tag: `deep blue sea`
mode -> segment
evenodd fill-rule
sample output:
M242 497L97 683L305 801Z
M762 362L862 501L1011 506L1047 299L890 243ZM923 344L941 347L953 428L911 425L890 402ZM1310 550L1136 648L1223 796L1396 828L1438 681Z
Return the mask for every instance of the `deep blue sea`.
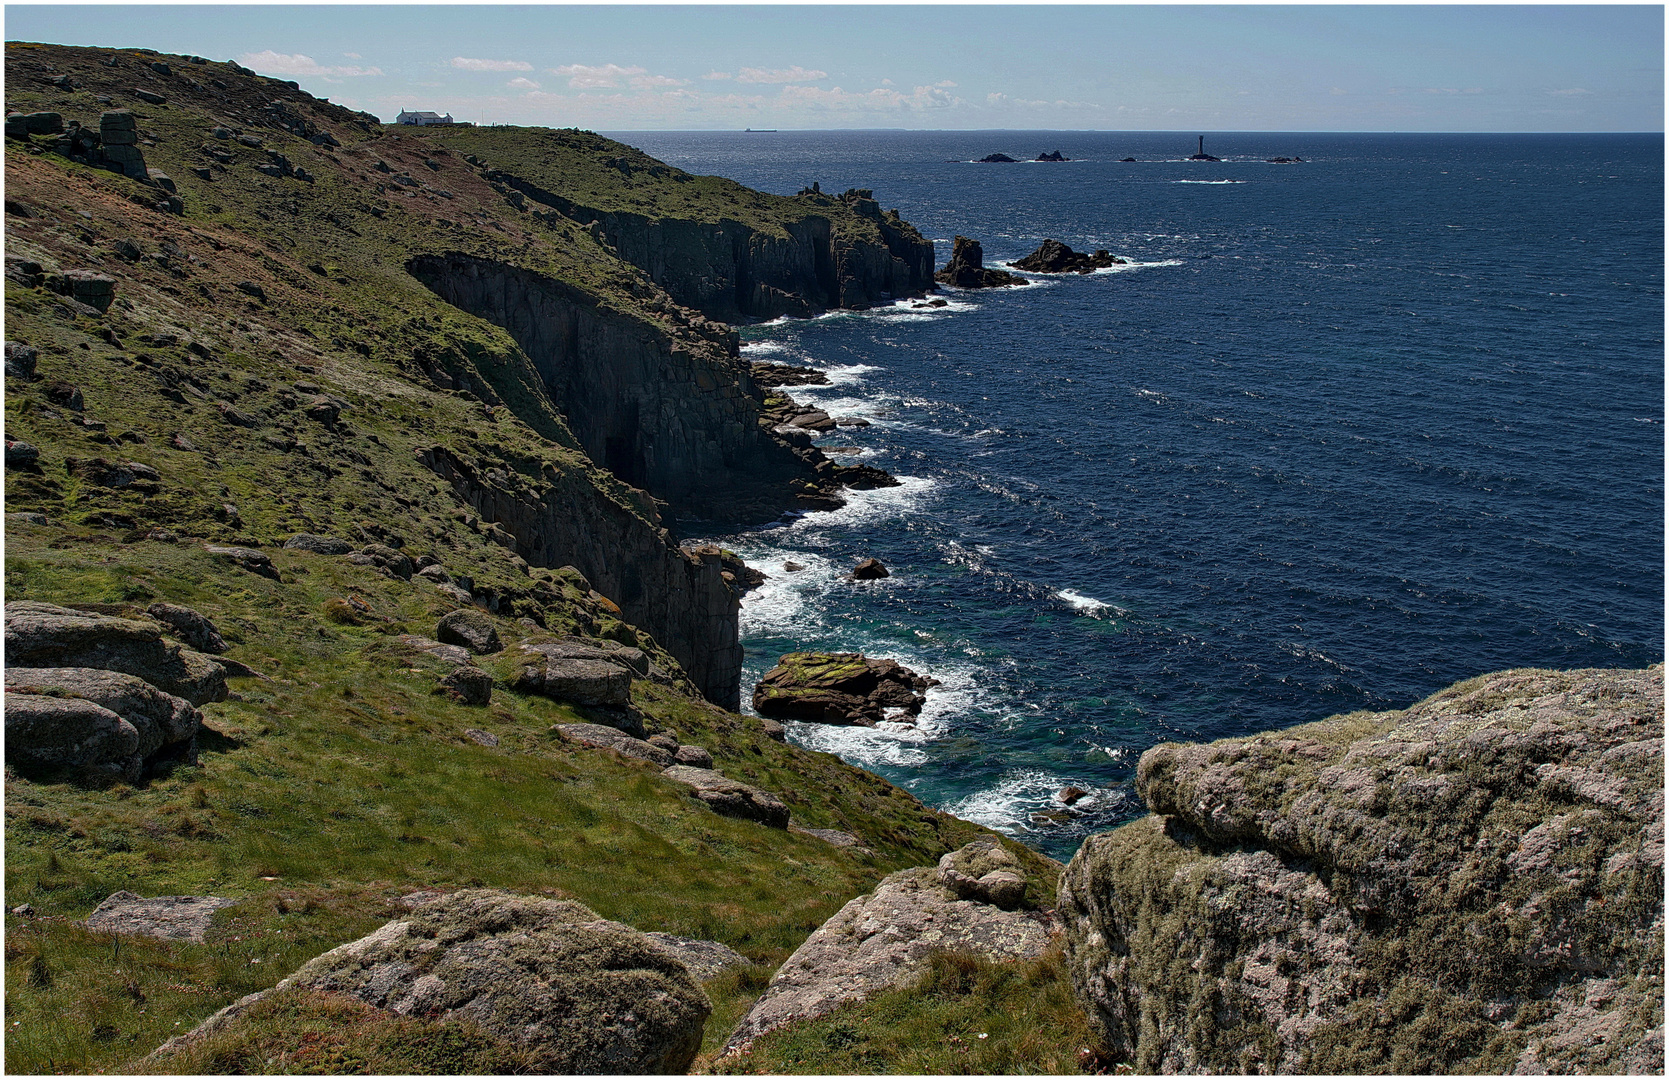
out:
M940 680L918 725L859 729L790 724L791 739L878 772L933 804L1065 859L1087 835L1140 814L1130 783L1140 752L1164 740L1204 740L1288 726L1355 709L1402 707L1462 678L1509 667L1645 666L1664 656L1664 148L1662 135L1221 134L1205 139L1220 163L1188 162L1198 133L865 132L625 133L615 136L687 171L724 175L769 192L867 187L935 242L941 266L956 234L982 240L989 266L1022 257L1047 237L1129 258L1129 266L1002 290L948 291L945 309L890 308L742 328L746 356L823 368L833 385L789 390L799 400L872 423L819 438L901 478L903 487L853 494L849 506L718 539L771 577L744 601L745 695L782 652L811 648L888 656ZM893 569L884 582L848 583L841 576L869 555ZM1071 163L971 164L992 151L1024 159L1058 149ZM1069 810L1054 798L1065 784L1093 792Z

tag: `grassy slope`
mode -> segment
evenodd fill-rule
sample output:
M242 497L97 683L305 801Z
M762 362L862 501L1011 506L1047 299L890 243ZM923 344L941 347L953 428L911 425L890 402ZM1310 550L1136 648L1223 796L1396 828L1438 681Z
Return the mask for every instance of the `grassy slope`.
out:
M7 256L117 276L119 300L102 318L74 314L46 292L7 282L7 337L39 347L40 381L7 381L6 432L42 449L42 472L7 474L7 511L41 510L55 525L7 527L7 598L141 606L158 598L204 611L263 678L234 680L234 698L210 707L201 763L133 787L87 789L60 775L6 773L6 906L32 905L36 917L6 919L7 1068L15 1072L110 1070L396 912L389 900L419 887L477 884L569 896L630 925L725 941L763 965L716 982L709 1042L720 1041L778 962L842 903L897 867L920 864L983 833L834 758L771 742L749 721L666 687L638 682L633 697L652 723L711 750L726 773L779 793L800 825L853 831L873 850L866 855L712 814L646 765L554 739L551 724L585 718L568 707L499 690L490 708L467 708L433 692L440 669L396 643L400 630L430 635L448 604L427 585L390 580L340 560L275 548L294 530L378 537L473 576L556 628L656 645L561 576L520 566L412 455L414 446L443 443L528 485L589 485L652 523L653 504L586 460L508 336L439 302L400 269L412 250L468 250L527 266L594 293L599 302L674 331L686 316L582 233L520 214L455 155L315 113L343 145L332 152L250 121L268 96L301 97L276 82L166 57L200 84L217 77L230 88L212 93L169 85L167 106L137 104L121 88L149 84L147 53L8 46L8 102L96 124L102 93L141 112L147 162L175 177L187 207L181 218L134 204L154 189L7 141L7 195L32 215L7 214ZM117 888L145 894L209 893L237 898L201 946L89 934L76 921ZM142 540L158 524L182 536L263 544L282 580L254 576L188 542ZM64 468L67 458L142 461L161 472L161 482L106 489ZM270 147L316 175L314 184L253 173ZM305 418L309 381L347 406L333 427ZM374 608L362 626L332 622L326 604L352 594ZM45 386L59 378L82 388L82 413L51 404ZM206 137L217 122L263 138L260 150ZM84 88L64 92L31 79L48 67L73 72ZM234 154L234 164L202 181L203 144ZM440 390L420 370L445 369L471 391ZM377 160L424 186L388 186ZM254 421L246 428L222 419L221 400ZM494 749L463 737L465 727L498 735ZM115 254L122 239L144 252L134 264ZM506 616L498 628L508 640L525 631ZM247 280L266 293L261 301L234 287Z

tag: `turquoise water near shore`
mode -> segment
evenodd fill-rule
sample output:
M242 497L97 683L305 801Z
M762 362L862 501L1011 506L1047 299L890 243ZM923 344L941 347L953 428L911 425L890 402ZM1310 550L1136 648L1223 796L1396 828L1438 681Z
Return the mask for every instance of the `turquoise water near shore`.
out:
M818 440L901 477L902 487L853 494L847 507L716 538L771 576L744 604L745 694L780 653L801 648L863 650L941 679L919 723L858 730L791 724L791 738L878 772L930 802L1065 858L1085 836L1141 813L1130 784L1139 753L1160 741L1208 739L1286 726L1353 709L1400 707L1462 678L1507 667L1639 666L1663 660L1663 137L1251 134L1207 136L1221 163L1193 163L1194 133L892 132L626 133L615 136L677 166L787 195L817 180L825 191L867 187L937 243L941 265L956 234L981 239L991 266L1027 255L1046 237L1128 258L1126 266L996 291L947 291L945 308L892 307L742 328L746 356L823 368L831 384L789 390L799 400L871 422ZM995 150L1026 158L1059 148L1071 163L970 164ZM889 580L851 584L842 575L870 555L894 569ZM1068 783L1093 793L1071 808L1053 798Z

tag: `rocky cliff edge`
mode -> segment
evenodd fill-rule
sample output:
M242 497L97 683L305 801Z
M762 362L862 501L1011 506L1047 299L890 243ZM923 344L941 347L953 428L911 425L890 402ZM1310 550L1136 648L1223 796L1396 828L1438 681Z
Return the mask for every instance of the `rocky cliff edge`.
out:
M1509 671L1463 682L1403 711L1354 714L1252 738L1159 747L1143 755L1136 784L1153 815L1087 841L1063 875L1060 896L1075 990L1112 1050L1140 1072L1499 1073L1661 1071L1663 1067L1663 668L1640 671Z

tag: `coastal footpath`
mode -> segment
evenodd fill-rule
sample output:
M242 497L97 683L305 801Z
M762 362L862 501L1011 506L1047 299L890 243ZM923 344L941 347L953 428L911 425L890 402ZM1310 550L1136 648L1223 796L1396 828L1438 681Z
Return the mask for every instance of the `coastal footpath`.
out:
M878 304L932 289L932 247L868 191L776 197L685 173L591 133L508 128L395 129L229 63L136 50L6 46L7 1067L11 1072L873 1072L1662 1070L1662 672L1510 672L1460 685L1404 712L1356 715L1250 739L1149 751L1137 780L1153 816L1090 840L1067 868L840 761L787 744L776 721L740 714L738 612L748 568L722 548L681 544L685 532L838 505L843 488L888 478L827 460L739 356L733 321ZM932 680L904 674L837 711L844 721L914 704Z

